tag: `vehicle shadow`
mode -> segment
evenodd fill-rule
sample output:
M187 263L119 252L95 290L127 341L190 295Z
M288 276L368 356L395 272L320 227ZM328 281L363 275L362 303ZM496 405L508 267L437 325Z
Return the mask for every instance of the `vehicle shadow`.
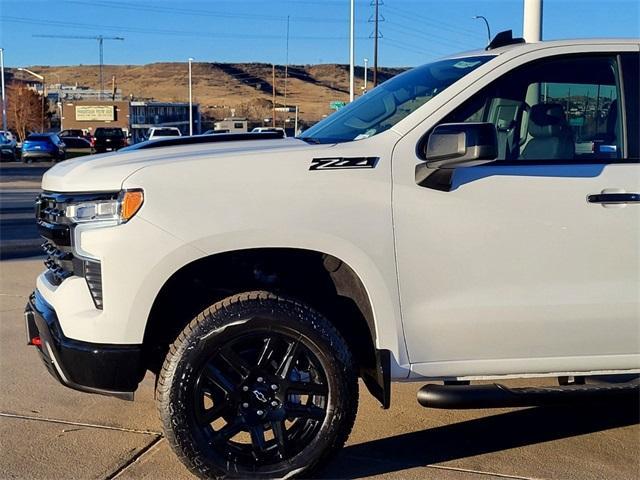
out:
M345 447L336 460L320 475L324 478L357 478L391 473L413 468L566 438L597 432L640 423L640 410L637 400L611 402L598 406L545 407L531 408L494 415L430 429L403 434Z

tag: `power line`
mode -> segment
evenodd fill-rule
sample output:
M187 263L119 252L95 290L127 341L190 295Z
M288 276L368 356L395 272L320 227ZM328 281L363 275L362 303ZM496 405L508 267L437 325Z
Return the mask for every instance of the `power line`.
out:
M125 27L113 25L88 24L50 20L34 20L29 18L21 17L4 16L2 20L5 22L54 27L61 27L77 29L88 29L93 30L100 29L104 31L116 31L130 33L183 37L208 38L261 39L280 40L284 37L280 35L246 34L236 32L227 34L222 34L203 32L172 30L142 28L136 27ZM292 36L291 39L300 40L345 40L349 36L302 36ZM356 37L363 40L369 37Z
M66 0L66 3L95 7L122 10L141 11L155 13L167 13L188 16L226 18L251 19L265 20L287 22L287 16L279 16L255 14L219 12L206 10L178 8L146 5L134 5L125 2L99 1L92 2L77 0ZM295 17L290 17L294 22L325 23L344 23L344 19L340 18Z

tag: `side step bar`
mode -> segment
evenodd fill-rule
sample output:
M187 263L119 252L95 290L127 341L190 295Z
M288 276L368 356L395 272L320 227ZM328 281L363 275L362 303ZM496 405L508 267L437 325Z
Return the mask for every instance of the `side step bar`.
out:
M586 403L617 399L640 399L640 383L635 381L627 383L574 385L512 388L499 384L463 385L445 385L429 384L422 387L418 392L417 397L418 401L422 407L448 409L469 409L560 405L578 402Z

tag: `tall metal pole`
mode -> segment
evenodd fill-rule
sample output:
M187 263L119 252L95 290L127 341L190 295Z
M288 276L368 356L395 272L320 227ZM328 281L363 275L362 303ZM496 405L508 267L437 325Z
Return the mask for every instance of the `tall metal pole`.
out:
M189 89L189 136L193 136L193 110L192 89L192 61L195 60L191 57L189 57L188 62Z
M42 132L43 134L45 131L45 113L46 91L46 84L45 77L43 74L42 79L42 89L43 87L42 96L42 122L41 126Z
M104 89L103 76L103 37L99 35L98 39L99 47L99 77L100 89L98 97L100 101L101 99L102 101L102 94Z
M378 53L379 19L379 0L375 0L375 10L374 17L375 15L374 42L374 60L373 81L374 89L378 84Z
M363 93L366 93L368 88L368 59L366 58L364 58L364 86Z
M273 108L272 117L272 127L276 127L276 105L275 101L276 97L275 73L275 64L272 64L272 110Z
M289 54L289 21L291 17L287 16L286 42L286 59L285 70L284 93L284 107L287 107L287 90L288 76ZM288 115L286 115L283 120L283 128L286 128L286 122Z
M523 36L526 42L531 43L540 42L542 38L543 3L542 0L524 0L523 31Z
M355 53L354 38L354 28L355 22L354 18L355 14L355 0L351 0L350 3L350 81L349 98L350 102L353 102L354 98L355 83L354 66L355 61L354 58Z
M298 135L298 128L299 110L299 105L296 105L295 108L295 120L294 133L294 137Z
M7 124L6 103L5 88L4 65L4 49L0 47L0 71L1 83L2 117L2 123L3 131L7 131Z

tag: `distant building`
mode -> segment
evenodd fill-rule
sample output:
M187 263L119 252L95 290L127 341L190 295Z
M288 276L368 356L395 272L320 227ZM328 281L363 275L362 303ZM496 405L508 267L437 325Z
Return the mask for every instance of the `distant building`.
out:
M130 125L133 142L136 143L143 140L149 128L161 126L170 126L179 128L183 135L189 135L189 103L144 101L130 101ZM193 134L199 134L201 122L200 116L199 105L193 103Z
M82 129L92 134L99 127L120 127L130 135L132 143L137 143L145 139L148 129L152 127L165 126L171 126L179 128L183 135L189 135L189 103L142 101L81 100L67 101L63 100L59 102L61 117L61 129ZM200 114L198 104L193 105L194 134L200 133Z

